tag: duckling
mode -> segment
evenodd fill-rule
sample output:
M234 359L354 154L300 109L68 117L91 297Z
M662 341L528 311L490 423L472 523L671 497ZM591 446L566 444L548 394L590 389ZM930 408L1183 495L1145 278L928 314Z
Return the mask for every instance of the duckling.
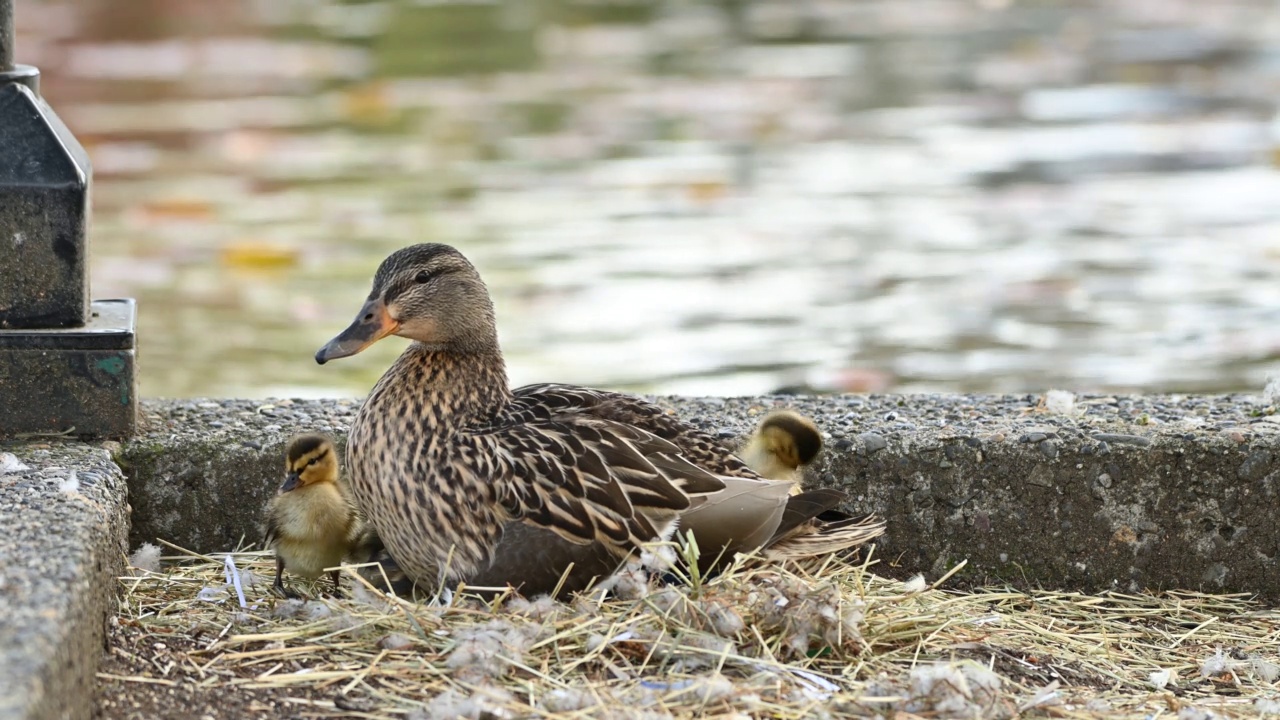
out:
M613 571L652 542L670 540L678 524L717 556L775 546L791 536L778 534L779 528L805 528L833 544L848 547L884 532L876 519L823 518L822 503L791 503L792 482L765 479L716 438L678 419L652 403L624 394L569 385L547 384L510 389L498 340L493 303L477 270L458 250L443 244L420 244L394 252L377 269L371 291L353 322L315 354L319 364L356 354L391 334L413 341L371 390L355 416L348 439L348 466L353 499L404 576L423 587L457 584L510 586L527 595L576 592ZM867 532L850 533L846 519Z
M363 525L339 480L339 464L336 446L329 437L317 434L302 434L291 439L286 448L286 476L277 494L269 503L266 513L265 545L276 552L275 590L285 595L295 594L284 589L282 578L284 569L308 579L318 578L326 568L340 565L346 557L362 552L360 546L367 543ZM335 592L339 589L339 571L330 572Z
M783 409L769 412L761 420L740 453L743 460L760 476L774 480L786 480L798 482L792 489L792 494L801 492L799 468L812 462L821 450L823 443L819 430L810 419L793 411Z

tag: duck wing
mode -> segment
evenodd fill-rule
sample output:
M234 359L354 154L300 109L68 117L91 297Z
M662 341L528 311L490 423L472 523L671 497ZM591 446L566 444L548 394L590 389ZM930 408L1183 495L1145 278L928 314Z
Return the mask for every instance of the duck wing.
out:
M536 384L514 389L510 412L531 417L556 412L581 413L639 428L675 445L683 458L718 476L755 478L760 476L735 454L733 448L711 434L694 427L654 403L626 394L564 384Z
M623 556L643 544L668 537L678 515L697 504L697 498L723 489L721 479L685 459L676 445L638 427L600 418L569 406L535 409L529 402L516 414L503 413L484 427L466 431L476 458L487 457L492 467L481 467L475 461L462 463L465 471L474 472L477 481L484 477L497 491L497 501L508 519L518 519L543 527L574 543L601 543Z
M774 537L788 507L792 483L761 479L726 477L724 490L709 497L702 505L687 512L680 519L680 532L693 534L699 550L699 568L704 575L715 567L731 561L736 553L753 551L763 546Z
M800 492L789 499L781 523L764 549L763 556L771 560L800 559L828 554L863 544L884 534L886 525L882 519L872 514L861 516L852 516L835 509L848 498L843 492L828 487Z

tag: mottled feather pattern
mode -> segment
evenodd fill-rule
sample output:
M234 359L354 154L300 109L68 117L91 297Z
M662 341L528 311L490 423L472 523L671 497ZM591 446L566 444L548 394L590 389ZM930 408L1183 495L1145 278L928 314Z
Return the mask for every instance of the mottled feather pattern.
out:
M762 555L767 560L777 561L818 557L863 544L884 534L886 522L874 515L852 517L836 511L830 511L808 520L778 537L763 550Z
M514 389L508 412L512 416L530 418L547 417L558 411L587 412L596 417L639 428L673 444L682 458L710 474L735 477L760 477L743 460L735 455L730 447L710 434L689 425L657 405L637 397L620 393L564 384L533 384Z
M349 460L356 499L376 527L387 549L409 575L419 579L439 577L441 568L448 566L441 579L463 577L485 567L504 523L520 519L548 528L573 543L601 542L621 557L668 533L677 515L691 506L690 495L713 493L724 487L714 475L685 459L678 444L640 428L596 415L595 409L609 406L595 393L549 393L545 396L524 390L520 402L510 402L500 358L445 354L411 347L371 392L351 429Z

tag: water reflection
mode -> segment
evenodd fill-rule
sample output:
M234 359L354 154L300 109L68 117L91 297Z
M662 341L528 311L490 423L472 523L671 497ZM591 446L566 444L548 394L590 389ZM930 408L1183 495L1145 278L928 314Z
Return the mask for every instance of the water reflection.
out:
M1262 0L1154 0L1086 5L1060 0L501 1L173 0L18 1L19 59L42 67L45 94L89 149L95 164L93 293L139 297L142 384L145 395L359 395L403 345L389 340L355 361L315 367L310 355L356 312L378 260L396 247L428 239L455 243L477 263L494 293L514 382L557 380L656 392L743 394L779 389L1038 391L1048 388L1213 391L1258 387L1280 353L1280 188L1270 124L1280 83L1280 8Z

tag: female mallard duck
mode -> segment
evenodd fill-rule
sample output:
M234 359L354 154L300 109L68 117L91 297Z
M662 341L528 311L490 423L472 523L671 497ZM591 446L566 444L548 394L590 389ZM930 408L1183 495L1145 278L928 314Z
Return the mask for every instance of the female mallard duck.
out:
M463 581L472 586L514 586L526 595L579 590L612 571L645 544L670 538L678 523L695 536L704 556L712 559L761 548L788 556L820 543L851 547L882 534L884 525L874 518L854 519L834 512L825 499L789 495L793 483L765 480L715 438L679 421L654 405L623 394L562 385L536 385L510 390L498 343L492 301L474 266L453 247L424 243L396 251L379 266L370 295L353 323L315 354L319 363L355 354L390 334L414 340L375 386L358 411L348 438L348 467L354 498L390 555L409 578L426 587Z
M358 549L362 536L362 525L351 502L339 483L339 465L336 448L330 438L316 434L304 434L291 439L286 448L286 476L277 493L268 504L266 518L265 545L275 552L277 569L273 588L282 595L292 595L283 586L282 577L284 569L309 579L320 577L324 569L339 566L347 556L368 554ZM335 570L330 572L335 592L339 586L339 573Z

